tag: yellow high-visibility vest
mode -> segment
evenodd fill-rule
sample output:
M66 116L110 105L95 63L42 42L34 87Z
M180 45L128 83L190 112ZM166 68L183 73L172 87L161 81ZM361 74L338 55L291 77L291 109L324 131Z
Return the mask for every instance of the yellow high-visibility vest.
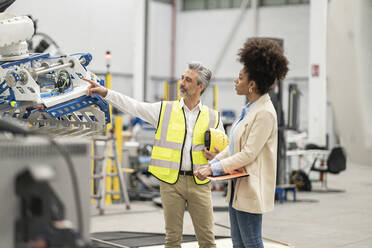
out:
M182 160L182 152L186 136L186 117L179 101L163 101L162 104L152 152L150 164L148 170L150 173L160 180L170 184L176 183L178 179ZM204 154L204 135L208 128L217 128L219 121L219 112L205 106L203 106L198 116L194 127L191 151L192 172L201 166L208 164L208 162ZM209 179L201 181L194 176L195 183L200 184L204 184L209 182Z

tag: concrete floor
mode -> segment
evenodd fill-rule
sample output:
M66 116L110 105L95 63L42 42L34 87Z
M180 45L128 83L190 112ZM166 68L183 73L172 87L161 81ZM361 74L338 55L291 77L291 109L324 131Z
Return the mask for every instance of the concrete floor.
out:
M372 166L348 165L347 170L338 175L328 175L328 187L334 189L341 189L346 191L341 193L297 192L298 202L287 201L282 204L277 203L274 211L264 214L263 223L263 235L267 238L288 243L297 248L334 248L338 247L355 248L372 248ZM164 232L164 224L162 210L151 202L131 202L132 210L126 211L124 207L119 205L107 207L106 215L101 216L95 215L96 210L92 210L93 214L91 220L91 232L116 231ZM229 229L222 226L229 226L228 212L219 211L215 213L215 235L229 235ZM185 212L184 229L184 234L193 234L194 232L189 214ZM220 206L225 205L224 199L220 193L214 193L214 204ZM314 183L313 188L320 188L320 183ZM293 199L289 194L289 200Z

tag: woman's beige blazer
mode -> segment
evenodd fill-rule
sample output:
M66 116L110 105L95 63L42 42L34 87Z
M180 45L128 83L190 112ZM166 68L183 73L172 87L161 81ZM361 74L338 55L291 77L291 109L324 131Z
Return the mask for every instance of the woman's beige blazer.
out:
M241 122L234 134L234 154L230 154L228 147L215 157L220 161L225 172L228 172L239 169L248 173L248 177L239 178L236 183L232 206L237 210L253 213L262 213L270 211L274 208L274 198L276 183L277 151L277 117L276 112L268 94L264 94L258 99L256 103ZM227 201L230 201L232 181L229 181Z

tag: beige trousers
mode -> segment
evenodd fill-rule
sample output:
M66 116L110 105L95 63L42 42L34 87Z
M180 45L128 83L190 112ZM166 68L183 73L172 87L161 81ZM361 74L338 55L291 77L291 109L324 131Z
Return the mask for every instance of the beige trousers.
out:
M188 176L180 175L177 183L172 185L160 181L160 189L161 197L164 213L166 236L166 241L165 248L181 248L184 212L186 204L191 217L198 243L200 248L216 248L213 229L214 224L212 203L211 198L211 194L210 183L203 185L196 185L192 176Z

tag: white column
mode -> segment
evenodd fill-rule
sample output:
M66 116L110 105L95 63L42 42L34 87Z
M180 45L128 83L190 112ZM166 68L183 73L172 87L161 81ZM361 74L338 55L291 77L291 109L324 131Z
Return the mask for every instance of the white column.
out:
M146 76L145 74L147 65L147 61L145 61L146 51L145 47L146 43L145 37L146 27L145 23L146 19L146 0L136 0L135 3L136 13L134 22L135 26L135 32L133 41L134 43L134 52L133 75L133 98L140 101L144 101L144 89L146 81Z
M310 0L310 34L309 69L309 100L308 107L309 105L308 131L309 143L313 143L322 146L326 146L326 131L327 95L326 68L326 49L327 27L327 5L328 1L324 0Z
M253 37L257 37L258 35L258 4L258 0L253 0L251 1L252 19L252 35Z

